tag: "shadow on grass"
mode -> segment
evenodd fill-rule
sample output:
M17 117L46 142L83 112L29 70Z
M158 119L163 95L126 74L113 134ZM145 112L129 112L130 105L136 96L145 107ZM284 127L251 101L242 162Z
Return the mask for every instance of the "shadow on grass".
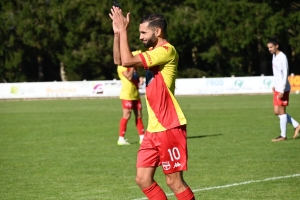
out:
M213 135L206 135L192 136L188 136L187 139L194 139L198 138L211 137L220 136L224 134L215 134Z

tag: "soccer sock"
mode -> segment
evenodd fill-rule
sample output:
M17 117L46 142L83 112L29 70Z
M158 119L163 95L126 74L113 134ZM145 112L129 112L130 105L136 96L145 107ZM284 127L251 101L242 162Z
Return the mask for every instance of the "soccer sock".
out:
M282 137L286 137L286 131L287 119L287 115L285 114L281 115L278 115L278 116L280 120L280 125L281 135Z
M126 119L122 117L120 121L119 128L119 135L120 137L124 137L126 132L128 119Z
M146 195L149 200L167 200L167 198L164 192L156 182L154 182L151 186L142 190L145 195Z
M288 114L286 114L287 116L287 122L293 125L294 128L297 128L299 125L299 123L295 120Z
M144 127L143 123L142 118L136 118L136 127L138 131L139 135L143 135L144 133Z
M176 196L178 200L195 200L194 194L193 194L192 190L188 187L189 188L185 188L187 189L183 191L183 192L175 194L175 196Z

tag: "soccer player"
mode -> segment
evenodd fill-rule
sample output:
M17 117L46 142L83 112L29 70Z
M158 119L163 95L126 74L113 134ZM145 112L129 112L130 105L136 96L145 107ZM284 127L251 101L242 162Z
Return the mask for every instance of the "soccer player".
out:
M166 200L167 198L165 193L154 179L155 172L158 166L162 166L163 171L165 175L167 185L174 193L178 200L191 200L195 199L194 194L183 178L183 171L187 169L187 163L188 157L186 135L186 119L174 95L176 74L177 74L178 56L176 49L166 40L167 28L167 23L163 15L159 14L151 14L144 17L140 22L139 30L140 34L140 39L148 50L135 56L132 55L129 48L127 34L127 28L129 24L130 16L129 12L124 18L121 10L117 7L113 6L109 15L120 32L119 37L119 43L122 65L125 67L142 67L146 69L146 101L148 113L148 126L142 143L138 151L136 167L137 167L136 176L136 181L142 191L149 200Z
M136 68L126 68L120 65L118 65L118 75L121 81L122 87L120 95L120 99L122 100L123 115L120 121L119 130L119 138L117 144L120 145L127 145L131 144L124 138L126 132L128 120L129 120L131 116L131 112L133 111L135 116L135 122L136 126L139 136L139 142L141 145L144 135L144 127L142 119L142 106L138 89L139 89L139 76L136 70Z
M274 80L273 94L274 114L279 117L280 128L281 132L277 138L272 139L273 142L282 141L286 140L287 138L286 134L287 122L293 125L294 129L294 133L293 137L294 139L298 137L300 129L299 123L288 114L286 112L286 106L288 106L289 102L290 85L288 79L288 70L289 72L287 57L283 52L279 50L279 42L275 39L270 39L267 44L270 53L273 54L272 65Z
M141 145L144 135L144 127L142 119L142 106L138 89L139 89L139 76L135 67L128 68L121 66L121 61L119 47L119 30L113 25L113 29L116 36L114 39L114 43L116 43L117 48L113 50L114 54L114 62L118 65L117 72L122 84L122 88L119 96L122 101L122 105L123 113L122 117L119 123L119 138L117 142L118 145L127 145L131 144L124 138L126 132L128 120L129 120L131 116L131 112L133 111L135 116L135 122L136 126L139 136L139 142ZM131 54L136 55L142 51L135 51Z

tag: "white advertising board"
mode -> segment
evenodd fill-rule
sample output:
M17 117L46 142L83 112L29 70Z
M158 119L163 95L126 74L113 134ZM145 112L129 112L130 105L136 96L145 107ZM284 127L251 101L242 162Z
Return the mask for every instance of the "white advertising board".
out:
M84 97L118 97L121 89L121 82L118 80L114 80L110 81L85 81L63 82L46 82L24 83L0 83L0 99L17 99L40 98L61 98ZM269 76L263 76L259 77L241 77L219 78L201 78L181 79L177 79L176 82L175 95L198 95L229 94L239 94L262 93L269 93L272 91L273 77ZM140 91L144 91L143 87Z
M0 84L0 99L31 98L64 98L69 97L67 98L78 97L95 97L114 96L118 96L121 88L121 81L76 81L72 82L50 82L28 83L8 83Z
M219 78L212 78L190 79L180 79L176 80L176 86L175 95L199 95L203 94L207 95L218 94L238 94L261 93L270 93L272 90L273 81L273 77L267 76L263 77L241 77Z

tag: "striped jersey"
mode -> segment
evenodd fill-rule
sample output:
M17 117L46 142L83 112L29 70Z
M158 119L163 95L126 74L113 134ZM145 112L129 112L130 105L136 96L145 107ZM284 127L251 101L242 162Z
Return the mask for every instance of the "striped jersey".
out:
M146 102L148 113L148 125L147 132L158 132L177 127L183 125L187 123L186 119L177 101L174 96L175 86L175 82L177 71L178 61L179 57L177 52L175 48L169 43L165 43L152 50L141 53L138 55L142 58L143 65L146 70Z

